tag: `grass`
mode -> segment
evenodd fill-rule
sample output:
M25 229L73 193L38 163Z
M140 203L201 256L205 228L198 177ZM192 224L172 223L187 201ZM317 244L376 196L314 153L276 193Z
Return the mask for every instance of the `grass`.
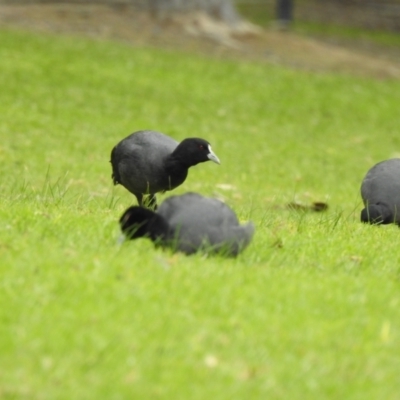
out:
M0 67L0 174L0 276L0 397L6 399L225 399L229 398L310 399L398 399L400 357L399 230L396 226L366 227L358 222L361 206L359 187L363 175L376 162L399 154L398 109L400 102L400 82L367 79L343 75L309 73L243 61L239 63L161 50L131 47L123 44L9 31L0 31ZM225 198L243 221L253 219L257 232L251 245L236 259L210 258L200 255L188 257L154 249L149 241L141 240L118 245L118 217L135 199L121 187L112 187L109 156L112 145L131 132L145 127L160 130L179 140L190 135L208 138L223 165L208 163L193 168L186 183L172 193L176 194L191 190ZM290 202L326 201L330 206L326 213L304 213L285 207Z

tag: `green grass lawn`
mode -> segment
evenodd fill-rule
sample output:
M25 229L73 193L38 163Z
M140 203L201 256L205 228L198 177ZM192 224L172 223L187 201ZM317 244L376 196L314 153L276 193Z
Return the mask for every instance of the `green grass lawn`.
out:
M359 187L364 174L375 162L400 155L399 117L400 82L366 79L342 75L307 73L259 63L226 61L169 51L132 47L123 44L4 31L0 31L0 272L0 399L80 399L281 399L396 400L400 391L400 269L399 230L396 226L374 227L359 223L360 204ZM130 132L147 128L160 130L179 140L195 135L210 141L222 164L205 163L192 168L185 184L160 198L191 191L225 199L243 221L250 219L257 225L253 243L236 259L208 258L201 254L189 257L155 249L146 239L118 244L118 217L135 199L122 186L112 187L109 159L111 148ZM291 201L307 204L317 200L330 204L324 213L306 213L285 207Z

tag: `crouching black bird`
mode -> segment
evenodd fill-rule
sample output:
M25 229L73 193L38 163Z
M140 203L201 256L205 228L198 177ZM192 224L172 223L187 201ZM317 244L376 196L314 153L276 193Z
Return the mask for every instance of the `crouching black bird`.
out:
M194 253L200 250L206 253L218 253L228 256L237 256L250 242L254 233L254 225L250 222L241 226L235 214L227 205L216 199L204 197L198 194L189 192L183 195L170 197L162 203L157 212L138 206L133 206L127 209L120 218L121 229L127 238L132 239L148 236L155 244L188 254Z
M212 150L210 144L202 138L188 138L179 143L170 137L158 132L147 130L133 133L118 143L111 152L112 178L115 185L120 184L136 196L139 205L157 209L156 193L171 190L182 184L187 177L189 168L202 162L212 161L220 165L220 160ZM150 195L144 203L144 195Z
M365 207L361 212L361 221L366 223L377 224L388 224L393 223L400 224L400 158L396 158L383 161L372 167L367 173L362 182L361 189L361 195Z

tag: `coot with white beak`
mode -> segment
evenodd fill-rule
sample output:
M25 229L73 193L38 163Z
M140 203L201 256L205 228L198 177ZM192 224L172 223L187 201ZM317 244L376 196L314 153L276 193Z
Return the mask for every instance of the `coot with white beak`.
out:
M210 143L200 138L188 138L179 143L170 137L159 132L148 130L144 130L133 133L118 143L113 149L111 154L112 178L115 185L120 184L136 196L139 205L155 209L157 208L155 193L171 190L182 184L187 177L189 168L203 162L210 161L220 164L220 160L212 150ZM149 195L145 202L144 195Z

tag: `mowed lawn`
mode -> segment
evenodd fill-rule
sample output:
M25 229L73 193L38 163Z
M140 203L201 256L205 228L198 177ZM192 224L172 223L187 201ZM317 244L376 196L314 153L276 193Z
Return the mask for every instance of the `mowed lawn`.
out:
M260 63L237 62L170 51L132 47L126 44L7 31L0 31L0 398L33 400L78 399L281 399L396 400L400 392L400 230L396 226L374 227L359 223L361 204L359 185L367 170L378 161L400 155L400 82L331 74L303 72ZM122 187L112 185L109 158L112 147L121 139L137 129L157 129L179 140L189 136L208 139L222 164L204 163L192 168L184 185L158 199L192 190L226 200L242 221L253 220L257 230L252 244L235 260L197 255L189 257L156 249L146 239L119 244L118 217L136 199ZM320 213L289 209L286 204L295 202L308 205L316 201L328 203L328 210Z

